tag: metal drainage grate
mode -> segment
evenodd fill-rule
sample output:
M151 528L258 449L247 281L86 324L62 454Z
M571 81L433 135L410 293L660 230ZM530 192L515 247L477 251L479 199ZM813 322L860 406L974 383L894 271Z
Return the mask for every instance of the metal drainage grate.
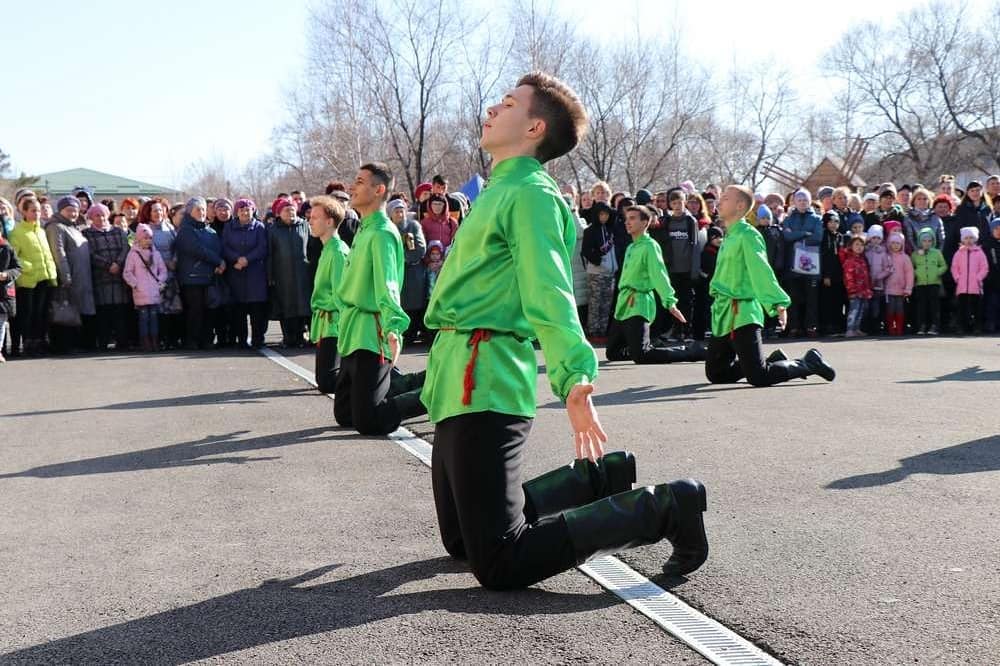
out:
M578 567L581 571L667 631L714 663L721 666L780 665L779 661L718 622L706 616L655 584L614 557L601 557Z

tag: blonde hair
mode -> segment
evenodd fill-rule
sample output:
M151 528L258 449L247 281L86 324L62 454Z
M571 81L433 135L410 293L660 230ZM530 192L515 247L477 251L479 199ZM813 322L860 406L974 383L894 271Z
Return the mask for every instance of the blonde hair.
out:
M849 203L852 192L847 186L842 186L834 189L831 197L835 197L839 194L843 194Z
M600 190L606 192L610 198L611 193L611 189L609 184L602 180L594 183L590 189L592 197L595 190Z
M927 188L920 187L915 190L912 194L911 199L911 205L915 202L918 196L923 196L927 198L928 207L933 207L934 196Z
M748 187L741 185L730 185L725 189L733 189L740 193L745 205L745 209L742 215L744 216L751 211L755 202L754 192Z
M848 208L855 211L860 210L863 206L862 200L860 196L856 193L851 193L848 197Z

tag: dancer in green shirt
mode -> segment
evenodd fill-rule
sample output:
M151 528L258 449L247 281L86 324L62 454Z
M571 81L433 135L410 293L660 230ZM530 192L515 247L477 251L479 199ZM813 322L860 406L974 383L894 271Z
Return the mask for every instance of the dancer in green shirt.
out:
M397 396L390 386L392 368L400 356L402 333L409 327L409 318L400 306L400 292L404 271L402 243L397 229L386 214L386 199L393 185L393 177L387 166L379 163L368 163L360 168L352 186L351 205L362 217L338 288L339 314L338 348L341 356L341 365L335 390L334 413L338 425L352 427L362 434L387 434L396 430L402 420L425 413L417 386L405 386Z
M703 485L691 480L629 490L635 479L634 457L621 451L602 458L606 438L591 400L598 368L595 353L586 341L576 311L569 254L575 243L576 223L557 186L541 165L574 149L587 127L587 115L577 97L566 85L546 73L528 74L487 113L480 145L493 156L494 166L489 182L458 231L430 301L424 323L439 332L430 353L423 397L435 426L432 475L436 508L444 547L456 558L467 559L480 584L494 589L528 586L599 555L668 538L675 550L664 569L681 575L697 569L707 557L708 547L701 515L707 501ZM552 391L566 403L577 462L520 485L524 450L535 412L537 363L532 341L540 341Z
M663 306L680 324L687 324L686 319L677 307L677 300L666 269L659 244L649 236L648 229L655 213L644 206L631 206L625 209L625 227L633 241L627 248L620 279L615 319L606 348L606 356L609 361L631 360L637 364L661 364L689 361L704 361L706 348L697 341L688 346L654 347L650 342L650 326L656 316L656 294Z
M719 202L719 214L726 228L726 236L718 254L716 271L710 285L710 293L712 297L712 333L706 361L706 377L712 383L734 383L744 378L754 386L767 386L816 374L831 382L835 376L835 370L825 362L817 349L810 349L800 360L790 361L779 349L767 359L763 358L761 333L765 315L777 317L781 326L785 326L790 298L779 285L770 266L763 237L744 219L754 202L753 193L747 187L733 185L726 188Z
M317 196L312 199L309 220L309 232L324 244L318 263L311 300L312 317L310 329L310 340L316 344L315 377L318 389L324 393L331 393L335 390L340 364L338 349L339 311L340 307L337 290L346 267L349 248L340 238L337 231L345 216L345 208L341 202L329 196Z

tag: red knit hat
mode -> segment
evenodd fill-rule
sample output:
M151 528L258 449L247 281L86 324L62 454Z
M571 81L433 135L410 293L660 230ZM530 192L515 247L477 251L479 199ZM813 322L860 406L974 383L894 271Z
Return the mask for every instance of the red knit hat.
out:
M414 192L414 196L415 200L419 200L421 196L424 192L429 192L433 190L431 183L422 183L417 186Z
M283 197L279 197L273 202L271 206L271 210L272 214L276 217L280 215L281 210L288 206L295 207L295 204L289 199Z
M954 202L951 196L946 194L941 194L934 198L932 207L936 207L938 203L944 203L948 205L949 210L950 214L954 212Z

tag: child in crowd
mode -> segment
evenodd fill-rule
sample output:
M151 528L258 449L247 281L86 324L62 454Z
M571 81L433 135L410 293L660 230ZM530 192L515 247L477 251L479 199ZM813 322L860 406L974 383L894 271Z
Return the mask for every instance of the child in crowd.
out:
M851 237L847 246L840 249L839 256L842 266L844 286L849 303L847 316L845 337L857 337L865 335L860 329L866 311L873 294L868 262L865 255L866 249L866 238L863 233Z
M592 222L584 232L582 251L587 277L589 298L586 331L592 343L597 344L606 342L607 330L611 315L611 308L615 292L615 276L618 266L615 244L614 213L611 207L602 201L596 201L590 210Z
M985 332L994 333L1000 332L1000 216L990 221L990 236L983 241L983 251L987 258L989 269L987 277L984 283L984 316Z
M784 254L785 244L779 223L778 214L774 210L779 207L782 214L784 209L779 196L769 195L764 200L769 204L758 208L756 229L763 236L767 254L768 262L780 284L783 278L784 266ZM765 321L763 333L764 339L775 339L778 334L777 327L778 322L776 317L768 316L765 312Z
M981 333L980 310L983 285L989 270L987 257L983 250L977 243L979 239L979 228L970 226L960 229L961 244L952 261L951 274L955 281L958 306L958 334Z
M444 249L441 241L433 240L428 243L428 247L425 262L427 270L427 297L429 298L434 288L444 262Z
M902 336L905 332L905 306L906 300L912 293L914 281L913 265L904 250L906 240L900 231L894 231L889 236L889 248L888 257L891 267L888 275L885 279L886 309L886 323L889 335L894 336Z
M138 317L138 329L142 351L151 352L159 349L158 328L159 305L161 301L161 288L166 283L168 272L160 253L153 247L153 233L149 224L138 224L135 233L135 241L127 256L122 276L125 282L132 290L132 298Z
M868 334L877 334L881 332L883 320L885 297L885 280L891 268L888 258L886 249L883 244L883 229L881 225L876 224L869 227L867 234L866 260L868 261L870 277L872 284L873 295L869 304L868 317L868 323L865 328Z
M840 214L832 210L822 214L824 231L820 249L821 282L820 293L821 315L821 334L839 336L844 328L844 298L845 294L843 274L839 253L843 245L843 236L839 231L842 223Z
M16 315L16 294L15 283L21 272L21 268L16 255L14 251L8 243L4 235L0 234L0 365L6 362L3 353L5 341L5 337L8 321Z
M918 335L938 335L940 295L942 288L942 276L949 270L942 252L936 246L936 231L930 227L924 227L918 232L917 239L918 247L911 256L915 275L914 298L916 302L914 327Z

